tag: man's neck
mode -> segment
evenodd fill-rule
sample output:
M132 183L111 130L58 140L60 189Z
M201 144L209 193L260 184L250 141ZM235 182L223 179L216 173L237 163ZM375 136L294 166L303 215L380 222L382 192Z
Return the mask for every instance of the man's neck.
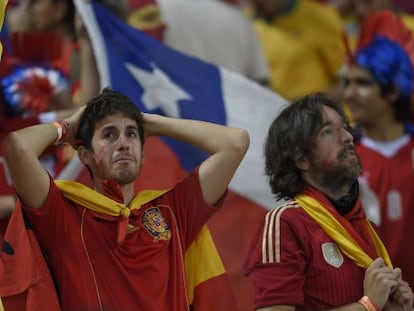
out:
M118 186L120 191L122 193L123 205L127 205L132 201L136 194L135 191L135 183L134 182L127 184ZM114 199L119 202L122 199L113 197L114 192L117 197L116 192L117 194L117 189L112 189L108 190L103 187L103 181L99 180L100 181L95 181L95 190L100 193L113 199Z
M307 179L309 180L305 181L312 187L317 189L325 195L328 199L333 200L338 200L345 196L349 193L351 188L353 186L353 182L352 184L346 184L340 188L330 189L332 188L325 187L321 185L316 183L312 180Z
M357 180L356 179L353 185L352 185L346 194L341 197L334 199L330 197L328 197L329 200L338 212L342 215L344 215L351 211L355 205L358 198L359 192L359 185Z
M136 195L135 190L135 184L133 183L131 184L125 185L121 187L124 199L124 204L128 206L131 201L133 200Z

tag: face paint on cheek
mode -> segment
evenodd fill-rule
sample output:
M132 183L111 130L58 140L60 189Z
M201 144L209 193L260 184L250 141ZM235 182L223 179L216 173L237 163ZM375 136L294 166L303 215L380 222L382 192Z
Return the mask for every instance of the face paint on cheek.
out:
M332 161L327 159L323 160L320 163L320 169L323 170L324 170L332 166Z
M319 163L320 164L320 168L323 170L330 168L335 164L336 160L338 160L339 156L339 154L334 154L333 150L332 152L331 150L330 152L324 155L321 159Z
M96 147L94 148L95 152L95 161L97 168L101 169L105 167L105 163L109 161L110 160L111 152L110 148L106 144L102 143L98 143Z

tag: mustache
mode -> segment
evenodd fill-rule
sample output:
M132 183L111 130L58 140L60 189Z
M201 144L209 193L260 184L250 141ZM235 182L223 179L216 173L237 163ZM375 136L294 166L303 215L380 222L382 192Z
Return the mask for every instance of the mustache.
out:
M356 155L355 149L353 145L347 145L340 151L338 155L338 159L346 158L345 157L350 154L355 155Z
M119 153L121 154L117 154L114 158L114 161L126 159L131 160L135 160L135 157L129 153Z

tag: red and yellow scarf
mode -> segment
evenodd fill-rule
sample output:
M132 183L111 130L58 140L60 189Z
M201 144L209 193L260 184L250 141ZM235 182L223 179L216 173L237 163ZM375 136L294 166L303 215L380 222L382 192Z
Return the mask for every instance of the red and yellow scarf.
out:
M375 258L382 257L387 266L392 267L391 260L385 247L370 222L366 217L359 200L354 208L351 212L355 218L364 223L367 235L370 239L369 241L362 239L361 235L357 232L348 219L340 215L335 209L331 203L322 193L311 187L307 187L303 193L296 196L295 200L305 211L333 240L339 247L343 253L361 267L366 268L370 265Z
M122 242L127 231L128 218L132 209L140 209L142 205L149 202L167 192L169 190L143 190L130 202L129 207L98 192L80 183L73 181L65 181L54 181L64 197L72 201L93 211L106 215L117 216L121 216L120 222L121 224L118 229L118 241ZM217 276L225 275L225 269L207 225L204 225L196 238L186 251L185 256L185 262L187 286L187 291L189 303L192 304L194 300L197 286Z

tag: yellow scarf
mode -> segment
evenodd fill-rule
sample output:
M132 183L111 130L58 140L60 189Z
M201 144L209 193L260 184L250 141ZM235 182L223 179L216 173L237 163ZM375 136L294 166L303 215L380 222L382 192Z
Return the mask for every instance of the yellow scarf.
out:
M74 181L64 180L58 180L54 182L63 195L65 197L72 201L93 211L108 215L129 217L131 210L140 208L144 204L160 196L169 190L145 190L141 192L133 199L129 205L129 207L109 198L82 184Z
M207 225L204 225L196 238L186 251L185 258L187 289L189 304L193 303L195 292L195 288L202 283L220 275L225 274L225 269ZM96 212L113 216L123 216L127 219L132 209L138 209L144 204L164 194L167 190L143 190L131 201L129 209L128 207L109 198L80 183L73 181L56 180L55 183L65 198Z
M325 207L312 197L301 194L295 197L295 199L306 212L337 244L343 253L361 267L366 268L371 264L374 258L370 257L352 236L348 231ZM365 218L365 222L374 244L378 255L382 257L387 266L392 267L392 264L387 251L368 219Z

